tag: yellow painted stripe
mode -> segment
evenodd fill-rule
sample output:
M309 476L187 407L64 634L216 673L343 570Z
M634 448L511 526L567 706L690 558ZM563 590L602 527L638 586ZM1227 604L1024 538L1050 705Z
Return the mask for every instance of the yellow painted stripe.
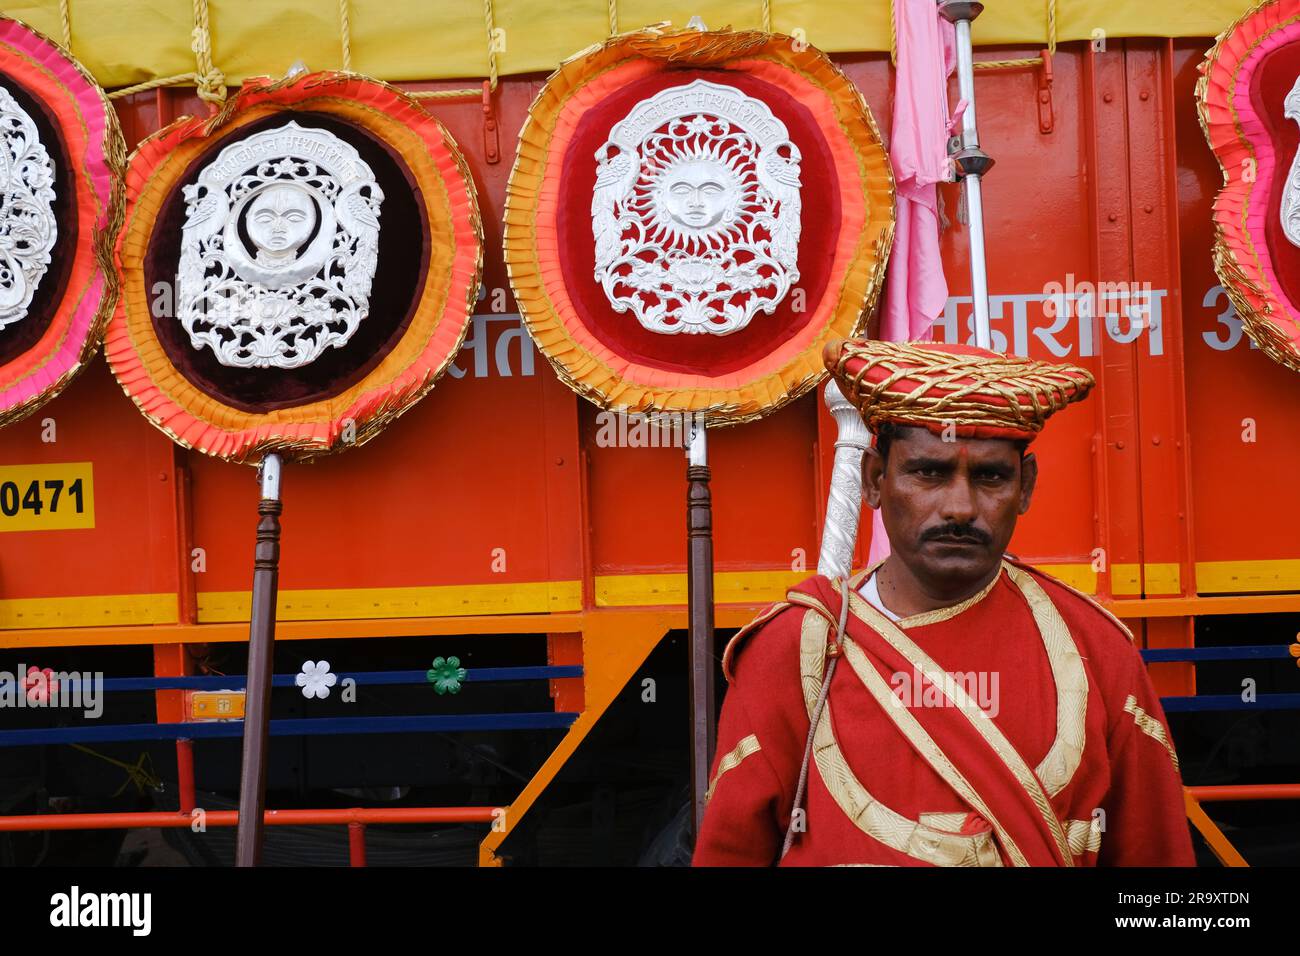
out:
M596 607L657 606L661 605L676 606L687 604L687 577L685 573L600 575L595 578ZM768 571L724 572L714 574L714 603L768 603L783 599L787 590L810 576L812 571Z
M281 620L344 620L506 614L551 613L581 610L581 581L402 588L281 590L277 614ZM0 630L72 628L178 623L177 596L164 593L0 600ZM1300 560L1201 562L1196 565L1199 593L1300 592ZM686 606L686 574L597 575L595 586L597 607ZM715 601L720 604L766 603L782 599L787 589L808 577L810 572L782 571L721 572L715 575ZM199 593L199 623L246 622L249 615L250 591ZM1088 563L1039 565L1040 569L1085 592L1096 594L1098 576ZM1146 568L1149 594L1177 594L1179 579L1177 564L1148 564ZM1140 595L1136 564L1111 566L1112 586L1115 595Z
M1300 560L1269 560L1265 561L1230 561L1198 562L1196 566L1197 592L1206 594L1223 593L1289 591L1300 591Z
M281 590L278 595L277 616L279 620L339 620L414 617L442 617L470 615L544 613L579 610L581 606L581 581L567 581L477 585L454 585L431 587ZM223 592L199 592L198 597L198 622L203 623L246 621L250 617L251 591L227 591Z
M1111 594L1118 596L1137 596L1142 594L1140 568L1139 564L1112 564L1110 569L1111 577Z
M178 601L174 593L70 597L29 598L0 600L0 629L72 628L123 625L169 624L178 622Z
M1144 568L1144 592L1147 596L1164 595L1176 595L1181 593L1181 569L1178 563L1145 563Z
M1039 570L1088 595L1095 595L1097 591L1097 573L1089 562L1078 564L1037 564L1033 566Z

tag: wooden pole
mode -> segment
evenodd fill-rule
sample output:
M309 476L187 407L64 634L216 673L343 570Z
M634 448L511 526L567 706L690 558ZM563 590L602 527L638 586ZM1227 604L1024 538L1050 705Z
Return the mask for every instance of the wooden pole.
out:
M281 460L278 454L270 453L264 458L259 470L261 493L256 540L249 645L238 825L236 843L236 866L241 867L257 866L260 861L264 829L266 762L269 740L269 720L278 580L281 502L280 497Z
M690 645L690 690L692 709L691 780L692 784L692 833L698 836L703 817L715 739L713 546L710 481L705 430L702 422L692 427L689 449L687 509L688 516L688 610Z

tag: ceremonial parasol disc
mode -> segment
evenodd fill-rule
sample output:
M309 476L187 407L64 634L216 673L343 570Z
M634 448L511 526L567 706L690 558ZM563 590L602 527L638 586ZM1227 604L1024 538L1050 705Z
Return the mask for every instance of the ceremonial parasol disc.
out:
M185 447L231 461L256 460L269 451L300 460L365 442L426 394L460 348L481 275L482 235L472 181L449 133L414 100L383 82L345 73L301 74L279 81L251 80L212 118L184 118L148 138L133 152L127 178L128 214L117 248L123 298L106 336L106 354L120 384L148 419Z
M0 426L19 421L53 398L84 368L97 349L118 290L112 266L112 242L122 218L122 171L126 153L115 112L94 80L62 47L16 20L0 17L0 182Z
M148 419L180 444L225 460L258 463L261 492L254 570L237 863L255 866L260 856L278 568L281 460L310 458L366 442L425 395L454 358L463 341L482 272L482 232L471 177L449 133L414 100L385 83L353 74L299 72L279 81L253 79L213 117L181 119L141 143L131 158L127 179L127 217L116 250L124 295L107 333L106 353L118 381Z
M1215 198L1213 210L1215 229L1214 264L1247 334L1272 360L1300 372L1300 6L1300 0L1274 0L1255 6L1220 36L1203 61L1197 88L1198 113L1204 133L1224 174L1224 185Z
M892 173L875 124L858 90L824 54L794 38L753 31L667 31L652 28L615 37L569 59L550 77L529 110L508 187L504 244L510 282L530 332L563 381L596 404L618 411L700 413L708 424L743 422L763 416L807 392L822 378L821 349L828 341L858 333L879 292L894 222Z

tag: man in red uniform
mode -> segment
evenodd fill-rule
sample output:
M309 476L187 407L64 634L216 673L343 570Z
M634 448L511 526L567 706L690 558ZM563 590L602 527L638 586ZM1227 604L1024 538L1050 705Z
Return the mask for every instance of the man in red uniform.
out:
M728 681L707 808L695 851L695 865L935 865L992 866L1194 865L1177 759L1158 699L1128 629L1089 597L1004 555L1018 516L1029 509L1038 465L1026 448L1052 413L1085 397L1094 382L1088 372L959 346L848 341L827 347L826 363L877 438L863 463L865 500L880 509L893 551L884 562L841 582L813 576L737 634L723 654Z

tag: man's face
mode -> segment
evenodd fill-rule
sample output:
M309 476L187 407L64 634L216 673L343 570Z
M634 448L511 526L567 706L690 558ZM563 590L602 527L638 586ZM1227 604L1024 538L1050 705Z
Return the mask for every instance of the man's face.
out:
M1037 476L1036 462L1031 454L1023 458L1013 441L993 439L958 439L947 441L923 428L898 428L886 464L872 448L864 461L864 490L868 505L879 508L891 542L891 549L919 581L937 594L991 577L1012 536L1018 516L1028 509Z

